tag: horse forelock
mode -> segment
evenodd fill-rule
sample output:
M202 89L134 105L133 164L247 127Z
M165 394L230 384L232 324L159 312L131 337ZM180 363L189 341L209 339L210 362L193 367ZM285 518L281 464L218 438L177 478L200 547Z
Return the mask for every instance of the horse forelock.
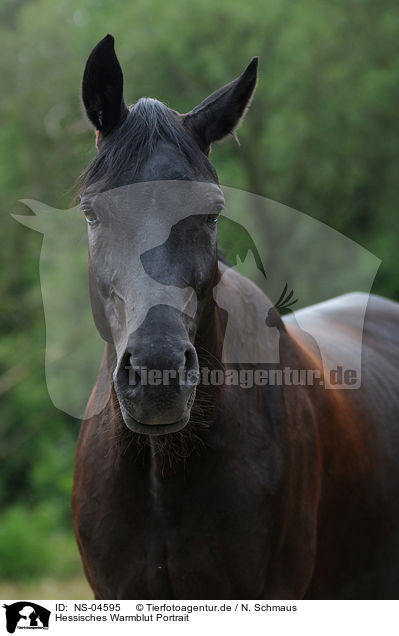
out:
M188 129L184 127L181 116L175 111L156 99L148 98L142 98L129 108L128 115L122 124L99 144L98 153L80 176L78 184L78 194L91 184L99 183L102 191L137 181L139 172L145 162L149 160L160 142L165 142L175 147L197 173L208 173L212 167L206 156L202 153Z

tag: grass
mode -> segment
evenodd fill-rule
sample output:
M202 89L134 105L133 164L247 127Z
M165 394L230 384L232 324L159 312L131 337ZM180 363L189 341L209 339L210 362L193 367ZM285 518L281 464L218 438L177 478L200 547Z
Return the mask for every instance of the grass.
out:
M26 582L18 582L12 581L0 583L0 599L5 600L36 600L45 599L49 600L88 599L93 599L93 593L83 575L65 579L57 579L47 578L36 581Z
M75 599L93 599L93 594L84 576L75 538L71 530L58 530L60 513L51 501L32 508L25 508L20 505L13 505L3 514L0 529L0 598L6 600L48 599L52 600Z

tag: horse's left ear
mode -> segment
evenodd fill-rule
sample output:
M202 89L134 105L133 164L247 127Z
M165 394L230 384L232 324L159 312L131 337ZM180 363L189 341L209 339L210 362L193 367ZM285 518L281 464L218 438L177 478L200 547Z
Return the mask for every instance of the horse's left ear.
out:
M98 135L105 136L122 123L127 114L128 110L123 97L123 74L114 49L114 37L108 34L93 49L86 63L82 83L82 99L89 119L95 127Z
M190 112L183 116L183 124L189 128L195 136L203 152L208 155L212 142L221 140L227 135L233 132L238 127L250 104L257 84L258 57L254 57L240 76L228 84L214 92Z

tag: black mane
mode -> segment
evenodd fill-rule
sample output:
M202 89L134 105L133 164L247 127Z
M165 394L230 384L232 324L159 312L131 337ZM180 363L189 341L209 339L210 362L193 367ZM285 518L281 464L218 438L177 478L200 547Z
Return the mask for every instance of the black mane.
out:
M148 98L141 98L137 103L130 107L126 119L119 127L102 142L98 153L80 177L80 192L93 183L101 182L101 190L131 183L135 181L141 167L150 157L160 141L164 141L177 147L193 168L199 173L211 173L214 178L216 176L208 159L200 150L190 132L183 126L181 116L156 99Z

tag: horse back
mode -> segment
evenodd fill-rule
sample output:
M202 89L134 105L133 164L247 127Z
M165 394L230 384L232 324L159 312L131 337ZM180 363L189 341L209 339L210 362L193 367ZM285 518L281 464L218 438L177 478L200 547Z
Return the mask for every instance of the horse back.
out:
M397 565L399 561L399 394L399 304L377 296L357 293L343 296L296 312L297 325L291 316L286 321L288 333L306 350L306 331L315 336L323 353L347 367L356 367L359 352L357 343L361 342L361 385L353 390L342 388L324 389L324 397L320 391L314 399L322 460L321 491L318 513L318 536L314 575L307 593L308 598L391 598L399 588Z

